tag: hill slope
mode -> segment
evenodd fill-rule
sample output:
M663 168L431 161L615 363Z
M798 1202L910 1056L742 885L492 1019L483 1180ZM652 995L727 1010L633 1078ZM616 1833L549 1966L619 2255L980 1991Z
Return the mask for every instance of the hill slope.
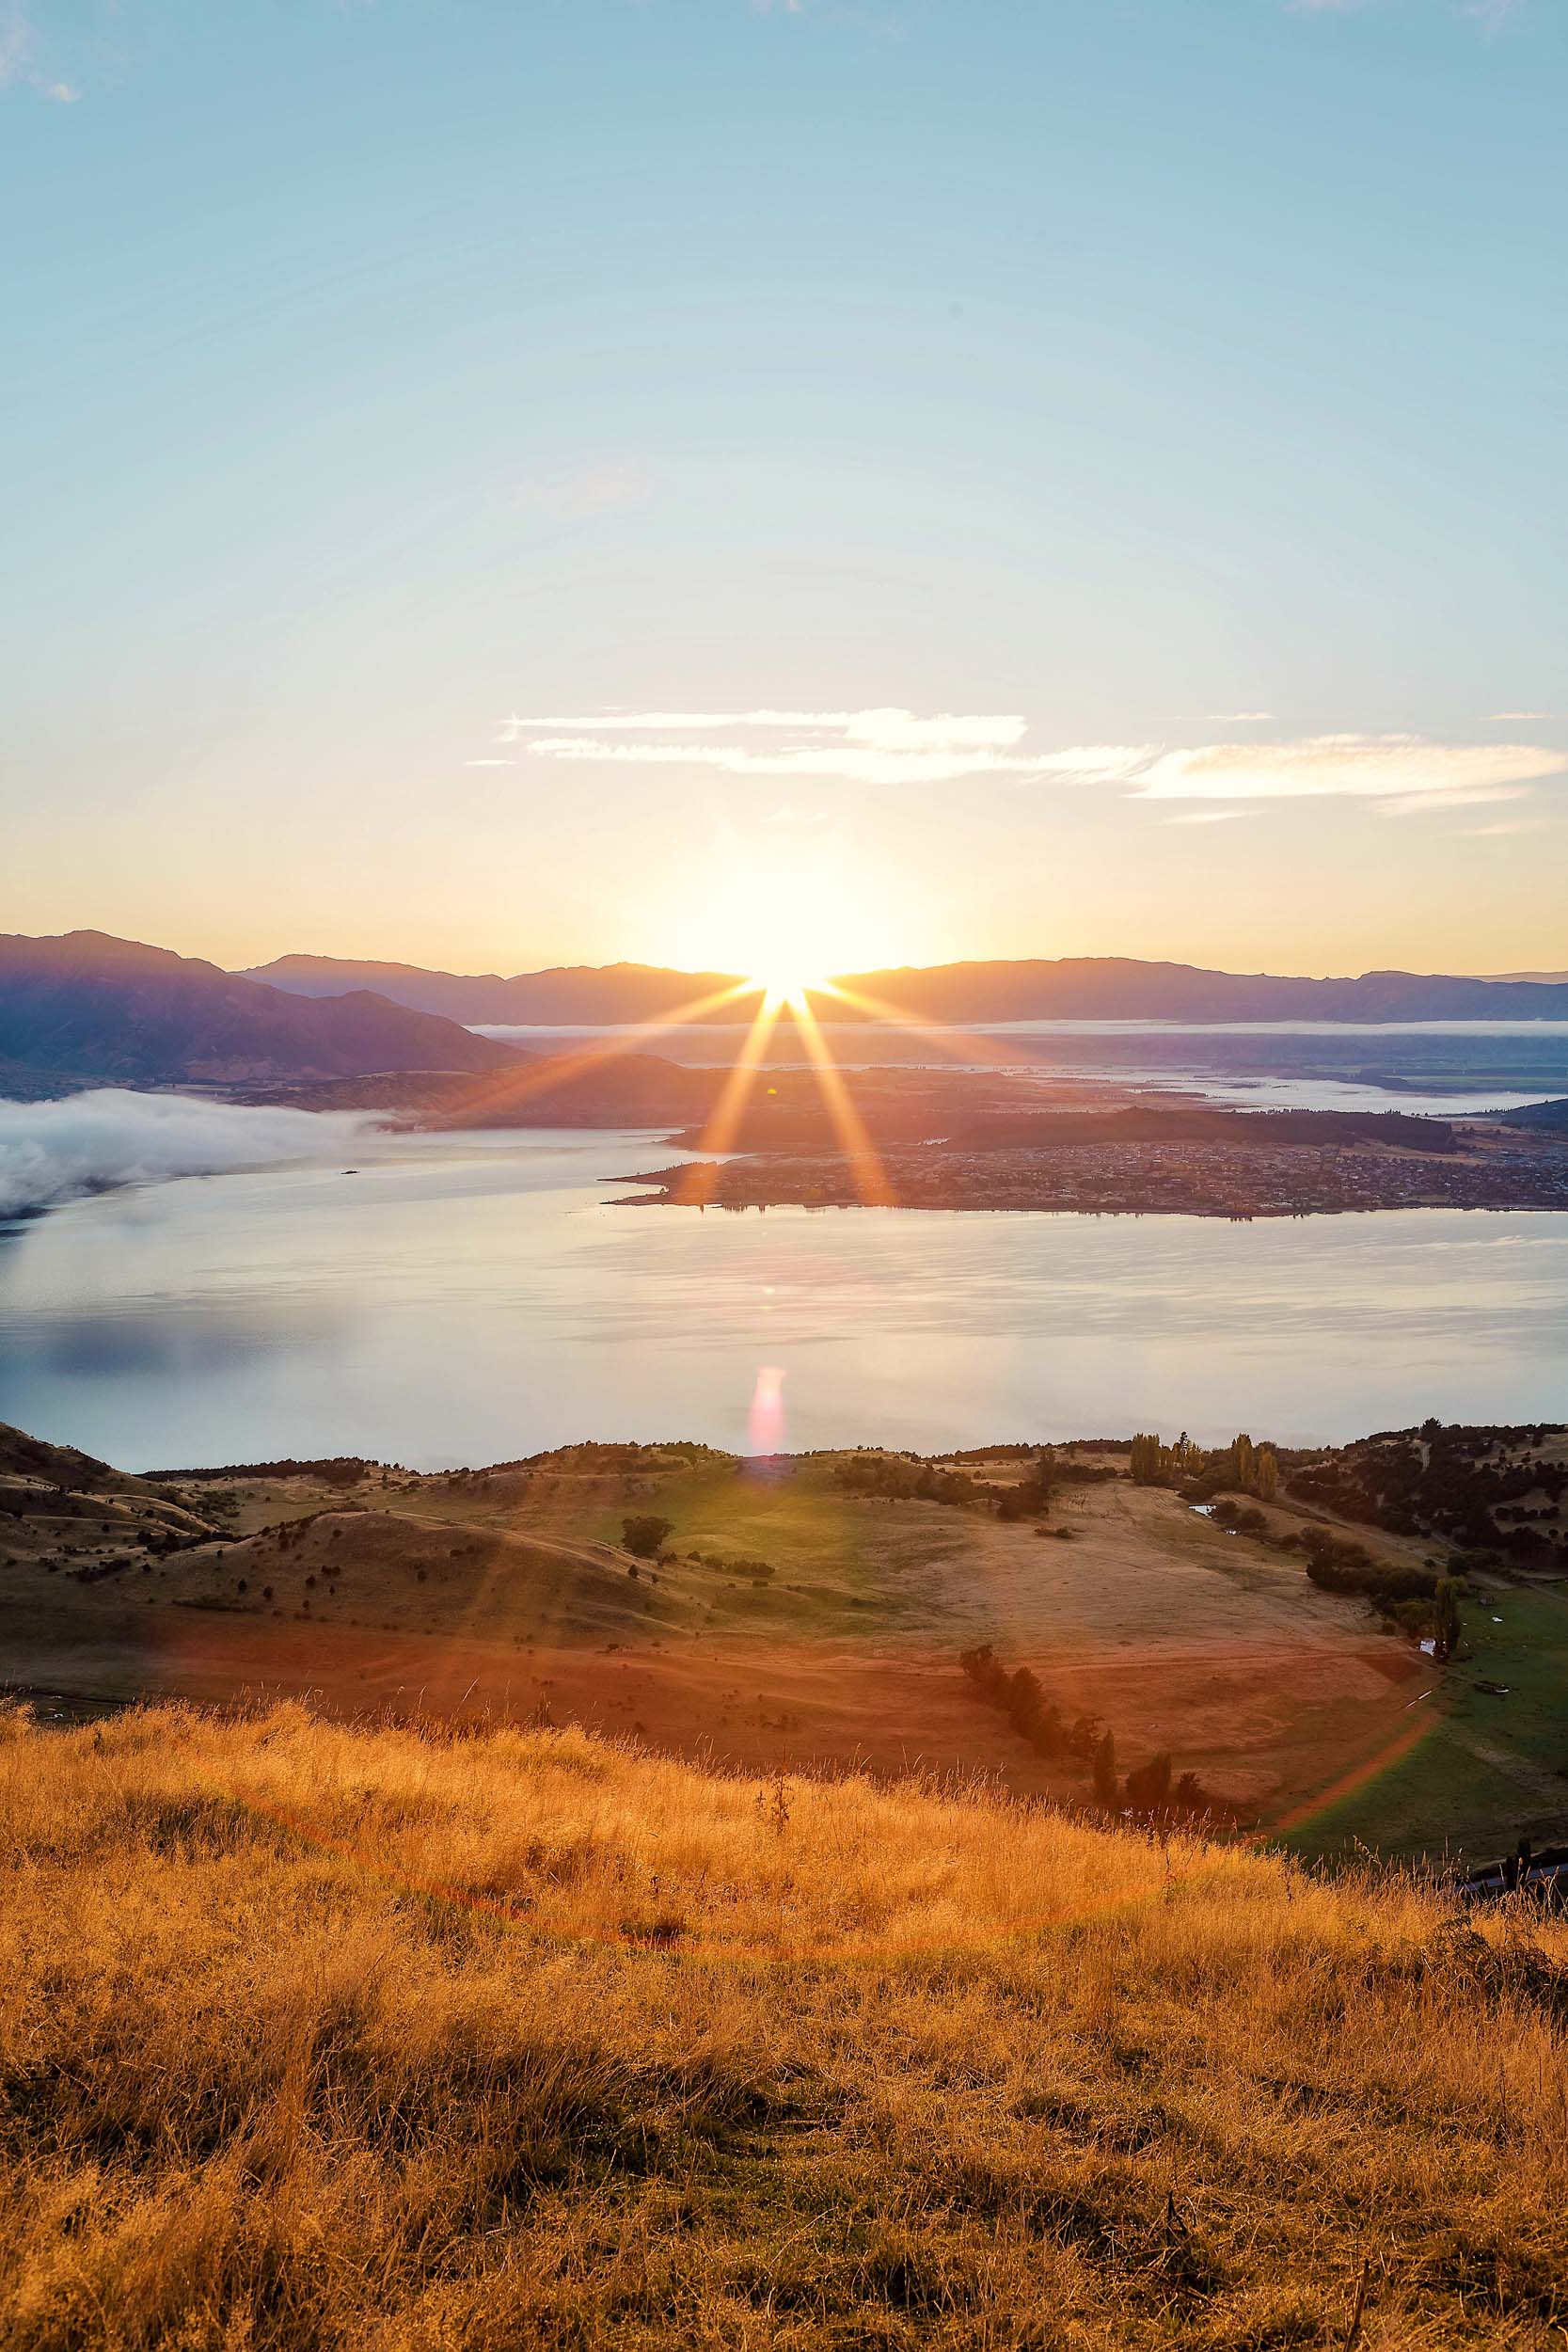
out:
M0 2154L0 2337L18 2347L455 2347L768 2346L786 2352L1386 2345L1521 2347L1556 2342L1568 2304L1561 2075L1565 1931L1535 1919L1481 1931L1397 1880L1317 1884L1290 1863L1243 1850L1098 1830L978 1795L710 1776L570 1734L503 1732L456 1740L326 1726L293 1708L242 1723L163 1710L62 1736L15 1726L1 1745L0 2012L9 2114Z
M982 1023L1034 1019L1165 1019L1207 1023L1310 1019L1344 1022L1568 1019L1568 985L1556 978L1509 980L1385 972L1328 979L1223 973L1182 964L1115 957L971 962L847 976L851 987L938 1022ZM291 954L243 976L315 998L368 986L401 1003L479 1025L618 1024L656 1018L733 983L727 975L672 971L636 964L560 968L510 977L456 975L404 965ZM835 1022L865 1017L852 1002L833 1004ZM747 1019L755 997L740 999L722 1018Z
M138 1084L325 1078L381 1072L430 1070L481 1073L518 1067L513 1049L475 1036L451 1021L420 1013L364 991L318 1003L223 972L208 962L89 930L45 938L0 935L0 1060L55 1073Z

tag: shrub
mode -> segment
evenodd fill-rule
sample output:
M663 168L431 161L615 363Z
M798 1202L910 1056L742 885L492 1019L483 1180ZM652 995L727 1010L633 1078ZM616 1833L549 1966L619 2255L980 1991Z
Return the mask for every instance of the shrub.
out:
M673 1531L673 1522L654 1514L628 1516L623 1522L623 1547L639 1558L657 1559L663 1550L668 1538Z

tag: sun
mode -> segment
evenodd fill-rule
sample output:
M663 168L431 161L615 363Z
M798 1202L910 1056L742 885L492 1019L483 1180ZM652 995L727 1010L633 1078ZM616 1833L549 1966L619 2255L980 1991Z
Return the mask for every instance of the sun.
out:
M761 994L774 1010L801 1009L808 994L833 993L830 976L883 968L898 933L884 878L847 852L817 842L768 841L726 842L692 865L664 919L663 931L674 950L665 958L683 970L744 976L747 994Z
M765 1010L783 1010L799 1011L806 1009L810 993L837 993L831 982L823 976L785 967L769 966L767 970L752 973L747 979L747 993L761 993Z

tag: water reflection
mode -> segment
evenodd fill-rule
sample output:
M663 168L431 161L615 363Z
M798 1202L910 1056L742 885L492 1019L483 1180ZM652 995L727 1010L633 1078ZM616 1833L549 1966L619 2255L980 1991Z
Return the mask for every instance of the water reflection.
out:
M168 1184L78 1203L11 1232L0 1253L0 1417L131 1466L365 1451L423 1467L510 1457L579 1437L689 1436L744 1450L761 1368L779 1372L787 1445L873 1440L924 1446L1182 1426L1213 1440L1244 1424L1284 1442L1312 1442L1422 1419L1568 1419L1561 1334L1568 1311L1568 1217L1420 1212L1292 1222L771 1210L765 1216L607 1208L605 1178L640 1164L645 1136L559 1135L388 1139L361 1152L354 1180L335 1165Z

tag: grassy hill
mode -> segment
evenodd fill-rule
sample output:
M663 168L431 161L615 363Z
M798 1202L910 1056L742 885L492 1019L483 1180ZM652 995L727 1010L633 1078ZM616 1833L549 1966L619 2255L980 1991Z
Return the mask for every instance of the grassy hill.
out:
M241 1721L165 1708L64 1734L0 1724L0 2343L18 2352L179 2345L186 2352L437 2352L571 2346L1104 2352L1115 2346L1545 2346L1568 2319L1568 2111L1561 2097L1568 1930L1534 1915L1468 1920L1397 1876L1319 1883L1276 1855L1093 1828L971 1789L715 1775L569 1732L349 1728L290 1708Z
M160 1476L136 1509L185 1515L182 1534L156 1515L136 1534L125 1497L87 1478L66 1495L45 1478L0 1479L0 1588L8 1616L7 1678L67 1713L157 1695L222 1702L244 1691L302 1695L346 1716L371 1708L575 1722L745 1768L991 1772L1015 1794L1088 1802L1092 1747L1109 1728L1124 1775L1165 1751L1242 1820L1291 1819L1307 1836L1323 1796L1402 1747L1424 1679L1413 1640L1383 1629L1366 1601L1315 1586L1298 1549L1304 1513L1278 1498L1232 1530L1173 1491L1131 1483L1125 1449L1054 1448L1048 1509L1008 1514L1038 1455L1021 1446L943 1462L870 1452L752 1463L698 1446L583 1446L489 1470L422 1475L360 1463L293 1463ZM1046 1740L978 1688L960 1660L987 1645L1008 1672L1031 1675L1061 1734ZM1471 1828L1487 1854L1522 1830L1549 1827L1536 1782ZM641 1514L669 1522L656 1560L626 1548L626 1521ZM1391 1569L1419 1568L1420 1553L1402 1537L1356 1530ZM1441 1774L1428 1795L1427 1837L1441 1846L1452 1819Z

